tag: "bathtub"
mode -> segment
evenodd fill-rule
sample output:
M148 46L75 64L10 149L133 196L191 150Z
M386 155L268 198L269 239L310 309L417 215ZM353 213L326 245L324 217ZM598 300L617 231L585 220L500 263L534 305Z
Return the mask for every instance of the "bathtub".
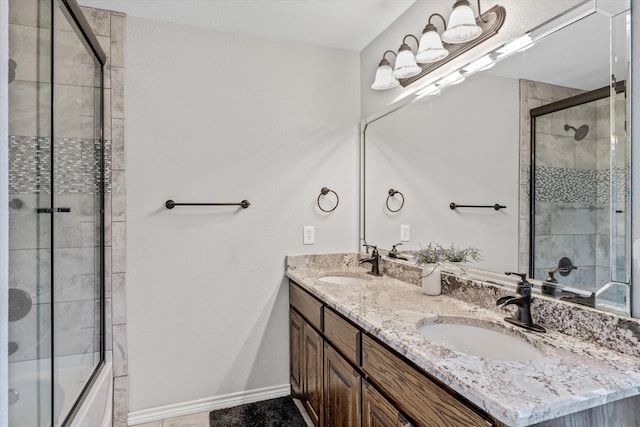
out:
M52 400L51 395L51 359L40 359L27 361L13 362L9 363L9 396L18 399L13 403L9 405L9 426L14 427L51 427L50 417ZM79 427L111 427L112 411L112 367L109 353L106 362L101 369L92 387L73 420L70 426ZM60 380L54 385L55 401L55 414L67 414L73 405L79 389L84 382L86 375L85 369L79 368L88 355L74 355L57 358L56 362ZM54 422L53 427L61 425L64 416Z

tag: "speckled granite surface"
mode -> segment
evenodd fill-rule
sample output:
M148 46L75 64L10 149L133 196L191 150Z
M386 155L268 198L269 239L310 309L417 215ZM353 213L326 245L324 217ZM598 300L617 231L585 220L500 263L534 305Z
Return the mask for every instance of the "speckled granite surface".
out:
M633 356L640 357L640 320L628 318L604 312L585 306L576 305L537 294L533 299L531 309L534 321L547 328ZM496 306L495 301L500 297L513 294L503 287L488 283L475 280L469 280L452 275L443 274L443 293L461 300L473 303L500 313L506 312Z
M525 331L503 321L505 313L482 307L445 294L435 297L422 295L420 287L394 278L389 275L380 278L366 275L368 269L358 264L358 254L287 256L287 276L355 323L446 384L502 422L515 427L533 424L640 394L640 359L561 333L552 325L548 325L548 333L542 334ZM533 361L521 362L489 360L456 352L426 340L416 331L416 324L424 319L435 319L439 317L463 317L466 323L489 326L525 340L543 351L544 357ZM339 285L322 282L317 278L342 271L367 277L361 284ZM476 294L474 302L479 302L480 296ZM569 324L568 318L558 324Z

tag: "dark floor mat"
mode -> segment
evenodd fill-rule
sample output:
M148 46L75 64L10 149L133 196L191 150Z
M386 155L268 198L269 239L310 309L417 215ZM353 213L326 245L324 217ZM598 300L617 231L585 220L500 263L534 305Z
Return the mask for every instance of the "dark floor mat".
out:
M214 411L210 413L210 427L306 427L306 424L291 396L285 397L252 403L221 410Z

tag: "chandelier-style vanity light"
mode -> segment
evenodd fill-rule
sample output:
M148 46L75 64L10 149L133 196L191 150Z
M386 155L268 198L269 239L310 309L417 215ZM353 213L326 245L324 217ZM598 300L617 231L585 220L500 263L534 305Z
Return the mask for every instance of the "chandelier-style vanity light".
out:
M379 64L376 74L375 80L371 87L375 90L383 90L390 89L396 87L400 84L398 80L392 76L393 69L391 67L389 61L385 57L386 53L390 53L397 57L396 53L388 49L383 55L383 57Z
M403 42L399 49L394 70L391 75L395 78L402 79L412 77L420 73L423 70L417 64L414 55L409 46L406 42L407 38L413 38L418 43L418 39L410 34L403 37Z
M441 38L437 31L437 28L431 23L431 19L435 16L440 17L444 24L444 28L446 31L446 21L443 16L437 13L433 13L429 18L427 26L424 29L420 41L417 55L416 56L416 61L420 63L431 63L439 61L445 58L449 55L449 51L444 48Z
M442 38L446 43L455 44L465 43L475 39L481 35L483 30L476 22L476 18L468 0L457 0L453 7L453 10L449 18L448 28L442 33ZM478 9L479 17L481 20L480 4L478 0Z
M374 82L371 87L375 90L384 90L396 87L400 84L405 87L497 34L504 23L506 16L506 11L503 6L496 5L484 13L481 12L480 0L477 0L479 16L475 16L468 0L457 0L454 4L448 23L444 17L437 13L431 14L419 40L416 36L409 34L405 35L397 54L390 50L385 51L379 64ZM442 20L443 28L442 34L438 34L438 29L432 22L433 17L438 17ZM415 56L407 42L408 37L414 39L418 45ZM394 69L385 57L388 52L396 55Z

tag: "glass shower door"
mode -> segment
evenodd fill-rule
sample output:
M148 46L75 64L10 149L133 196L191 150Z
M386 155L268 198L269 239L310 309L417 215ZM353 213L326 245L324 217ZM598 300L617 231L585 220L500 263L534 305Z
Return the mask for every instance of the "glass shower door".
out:
M45 213L51 206L51 163L50 159L51 137L51 73L52 69L51 28L52 0L38 1L12 1L9 6L9 151L9 385L9 426L14 427L44 427L52 425L52 394L55 389L52 369L51 290L51 217Z
M103 357L101 268L102 204L102 67L63 2L56 0L54 4L53 27L53 113L52 118L53 138L51 158L52 210L52 279L53 373L56 385L63 391L54 395L54 424L59 425L72 414L75 405Z
M18 0L10 2L9 9L9 170L10 213L9 224L9 426L14 427L47 427L68 425L104 360L103 211L103 176L104 164L102 138L103 68L79 27L65 0Z

